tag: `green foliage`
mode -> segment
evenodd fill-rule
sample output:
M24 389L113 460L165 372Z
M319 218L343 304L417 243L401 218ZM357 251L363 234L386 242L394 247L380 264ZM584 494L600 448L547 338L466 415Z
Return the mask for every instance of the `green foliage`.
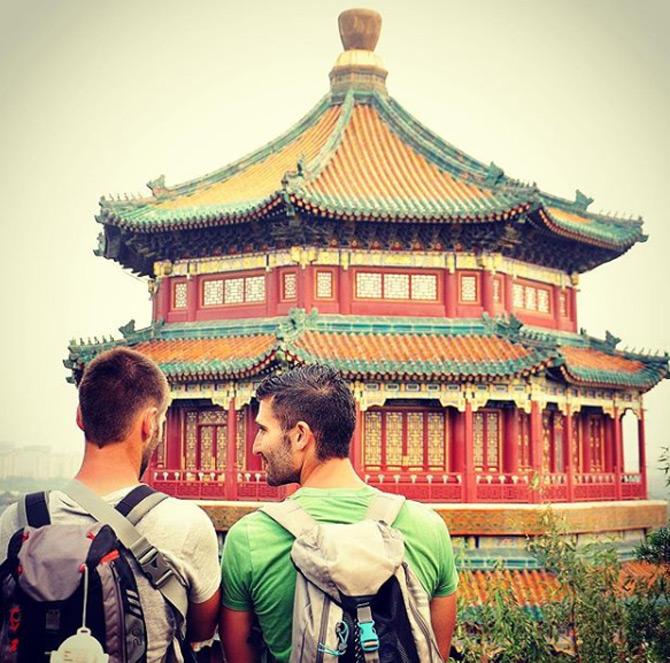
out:
M479 609L467 608L462 600L454 641L465 663L543 663L547 661L576 661L580 663L610 663L614 661L638 663L659 663L670 659L670 531L665 528L654 533L636 550L638 559L654 564L648 577L635 578L624 573L613 545L601 541L579 546L575 537L567 533L550 508L543 516L544 535L529 540L528 547L544 567L555 575L557 585L538 615L517 602L511 589L504 582L492 582L487 588L488 602Z

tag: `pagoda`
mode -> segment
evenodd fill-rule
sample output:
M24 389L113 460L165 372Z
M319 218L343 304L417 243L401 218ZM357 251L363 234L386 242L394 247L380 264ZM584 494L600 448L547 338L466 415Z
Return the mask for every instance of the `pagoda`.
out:
M531 505L541 502L566 503L570 526L577 532L642 532L665 521L665 506L647 500L643 395L668 374L668 357L623 351L613 333L596 339L578 328L579 275L618 257L646 238L640 220L624 220L588 211L592 200L580 191L569 201L507 176L500 167L475 160L426 128L386 92L387 71L374 51L382 23L378 13L351 9L339 17L343 49L330 73L330 91L301 120L274 141L220 170L171 187L162 176L149 182L147 198L102 199L96 220L103 227L96 253L147 279L153 303L152 325L137 330L133 321L120 328L123 338L72 343L65 363L76 383L90 358L115 345L129 345L160 363L173 393L164 437L146 477L156 488L179 497L206 500L218 528L225 529L252 501L283 498L288 489L267 487L260 461L253 453L256 384L270 372L317 361L338 369L349 380L357 405L357 426L350 453L355 469L371 486L441 505L453 533L483 550L488 536L506 543L533 530ZM634 417L639 471L624 472L624 414Z

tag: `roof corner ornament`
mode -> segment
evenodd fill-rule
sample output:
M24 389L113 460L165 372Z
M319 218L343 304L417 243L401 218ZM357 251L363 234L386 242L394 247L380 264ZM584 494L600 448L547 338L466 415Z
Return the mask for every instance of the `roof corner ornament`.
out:
M104 257L106 248L106 240L104 232L100 232L97 237L97 247L93 250L93 254L98 257Z
M585 212L589 206L593 202L593 198L587 196L578 189L576 191L575 200L573 204L575 210Z
M489 185L494 186L500 183L504 176L504 171L493 162L491 162L488 167L485 179L485 183Z
M136 322L133 318L127 323L118 328L119 332L122 334L123 338L127 340L136 334L136 330L135 328Z
M164 196L167 192L167 188L165 185L165 175L163 174L153 180L149 181L146 185L151 191L152 195L156 198L160 198Z
M605 339L605 345L611 350L615 350L616 346L621 340L620 338L615 336L607 329Z

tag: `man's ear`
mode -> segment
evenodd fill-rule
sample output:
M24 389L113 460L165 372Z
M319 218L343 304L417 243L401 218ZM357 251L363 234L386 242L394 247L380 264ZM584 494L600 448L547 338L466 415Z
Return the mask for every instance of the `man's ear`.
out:
M76 413L76 423L80 430L85 431L83 424L83 419L80 406L77 406Z
M314 435L309 425L303 421L298 421L295 427L296 432L294 435L294 448L303 452L314 439Z
M158 425L158 407L152 406L145 409L142 414L141 423L141 432L143 440L149 439L154 433Z

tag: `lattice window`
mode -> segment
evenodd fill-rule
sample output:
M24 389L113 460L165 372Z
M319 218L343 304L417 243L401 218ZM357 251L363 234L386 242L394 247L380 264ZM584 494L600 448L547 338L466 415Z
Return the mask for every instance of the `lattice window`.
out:
M572 440L573 465L577 473L584 473L583 454L583 450L581 442L582 436L580 419L578 415L573 415Z
M212 409L203 410L199 411L198 419L200 424L226 424L226 412L220 408Z
M227 459L227 425L218 425L216 428L216 470L225 470Z
M524 287L520 284L515 283L512 287L513 308L523 308L525 300L524 299Z
M224 297L224 289L223 280L206 280L203 285L203 304L206 306L223 305Z
M518 411L519 445L518 451L519 469L528 469L531 467L530 454L530 418L528 414L522 411Z
M473 275L461 275L460 280L460 301L466 303L475 302L478 300L477 285L477 278Z
M565 470L564 461L564 444L563 415L556 413L554 416L554 426L553 430L554 436L554 471L562 474Z
M542 457L542 468L543 472L551 472L552 442L552 416L551 412L544 411L542 415L542 448L543 452Z
M437 466L435 467L445 468L445 417L443 413L428 413L428 463L430 467Z
M317 271L316 276L316 297L320 299L333 299L333 273L330 271Z
M494 277L492 283L492 297L494 303L498 304L502 302L502 284L500 278Z
M297 299L297 274L294 272L283 273L282 282L282 299L288 301Z
M262 275L245 278L245 301L250 303L257 302L261 302L265 301L265 285L266 281L265 276Z
M214 426L205 425L199 427L200 439L200 445L199 454L200 458L199 469L206 471L213 470L215 466L214 459Z
M409 299L409 288L410 280L408 274L399 274L391 273L389 274L385 274L383 279L384 285L383 290L385 299L401 299L405 300Z
M382 414L379 412L368 412L365 413L364 422L364 462L366 466L381 466L382 462Z
M228 304L244 303L244 283L245 279L240 277L240 278L225 279L225 303Z
M433 301L437 300L437 276L434 274L411 274L411 299L421 301Z
M407 413L407 465L414 467L423 467L424 461L424 418L423 413L417 412Z
M389 466L401 466L402 462L403 432L403 415L400 413L386 413L386 464Z
M484 418L483 413L479 412L473 413L473 435L474 457L474 463L475 467L480 468L484 465Z
M358 272L356 275L356 296L359 298L373 298L380 299L382 296L382 274L378 273Z
M544 313L550 313L550 308L549 291L542 288L537 289L537 307L539 312Z
M596 472L602 472L604 469L604 430L602 417L597 415L589 417L589 428L591 464L591 471Z
M526 286L525 289L525 309L533 311L537 309L537 291L534 287Z
M499 442L500 438L499 431L499 412L486 412L486 436L487 466L489 470L499 471Z
M196 452L197 454L197 412L188 412L186 416L186 433L185 456L185 470L195 470L197 463Z
M178 282L174 284L173 293L173 309L183 309L187 307L187 282Z
M236 452L236 461L238 469L246 469L246 451L247 429L247 425L246 408L237 411Z

